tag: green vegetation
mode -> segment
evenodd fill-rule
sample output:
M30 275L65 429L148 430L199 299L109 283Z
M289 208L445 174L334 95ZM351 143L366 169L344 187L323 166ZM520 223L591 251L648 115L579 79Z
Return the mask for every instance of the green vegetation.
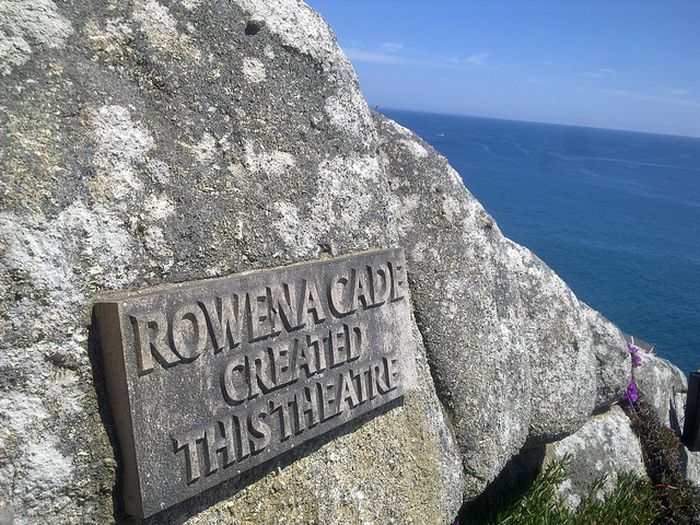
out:
M605 477L599 479L589 487L587 495L576 509L569 508L556 487L566 479L570 460L568 456L557 462L551 464L537 476L526 492L518 500L477 515L462 516L456 524L543 525L588 525L629 524L700 525L700 491L683 477L680 465L680 453L682 445L676 433L662 424L653 408L642 399L628 397L621 403L631 420L632 428L640 439L648 479L629 473L621 473L613 490L603 496L601 490L606 481Z
M518 525L565 525L656 524L663 514L663 508L656 497L654 489L648 481L627 473L621 474L613 491L602 499L597 496L606 480L605 476L599 479L590 487L588 495L575 510L566 505L563 498L556 490L558 484L565 480L570 459L566 456L563 460L551 464L536 479L525 495L518 501L497 514L477 520L478 523Z
M629 415L633 429L640 438L646 471L654 488L657 500L662 504L664 512L658 523L671 524L700 524L700 493L682 474L679 460L682 443L675 432L662 424L653 408L642 399L637 403L623 403L623 407Z

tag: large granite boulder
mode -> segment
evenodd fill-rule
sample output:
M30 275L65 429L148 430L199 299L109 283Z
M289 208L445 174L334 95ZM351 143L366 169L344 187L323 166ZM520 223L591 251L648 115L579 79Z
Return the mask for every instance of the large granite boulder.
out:
M2 70L0 80L0 172L2 176L0 275L3 297L0 367L0 506L18 522L103 523L120 518L118 482L110 417L104 406L99 354L91 334L91 302L97 293L214 276L378 247L398 246L388 203L388 179L378 159L376 131L353 72L324 21L308 7L295 1L222 3L137 1L132 3L27 1L0 2ZM164 514L161 521L264 523L445 523L461 506L464 482L460 456L434 390L421 343L416 357L420 374L419 386L400 407L319 441L238 482L223 485ZM421 342L416 325L404 327Z
M619 473L630 472L640 476L646 476L641 445L638 438L632 429L629 418L619 406L615 405L606 412L593 416L575 433L559 441L547 445L546 449L544 467L554 461L559 461L568 456L571 460L567 470L567 479L556 488L570 506L575 507L587 496L594 482L604 476L606 480L597 496L602 496L614 489Z
M670 426L680 433L683 429L682 422L685 410L685 399L688 389L687 379L684 373L669 361L662 358L653 353L640 348L636 350L637 362L632 369L633 378L642 398L653 407L660 420L665 424Z
M163 514L158 520L170 522L305 523L446 523L457 512L463 498L477 495L524 444L538 444L576 431L595 408L610 405L627 383L629 360L618 330L578 301L562 281L529 251L505 239L447 162L408 131L368 111L351 67L323 20L302 2L250 0L207 3L198 0L117 2L0 0L0 290L0 515L14 515L15 522L102 523L121 518L116 446L111 418L104 401L103 375L95 331L91 327L91 302L99 293L222 275L373 248L405 247L417 323L405 328L415 336L419 384L403 405L354 425L277 460L243 479L226 483Z
M375 116L381 143L381 157L391 184L390 204L397 217L400 243L406 250L416 316L428 350L428 356L439 396L448 409L463 454L468 483L466 497L474 497L492 480L523 445L541 445L577 431L595 409L607 407L618 399L628 382L630 363L622 335L617 328L579 301L561 279L530 251L504 237L493 220L464 186L459 176L444 159L411 132L384 117Z

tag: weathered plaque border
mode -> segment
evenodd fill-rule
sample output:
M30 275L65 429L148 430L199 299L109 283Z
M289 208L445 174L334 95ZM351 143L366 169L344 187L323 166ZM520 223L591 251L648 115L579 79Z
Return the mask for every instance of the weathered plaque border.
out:
M373 250L320 261L306 262L273 269L255 270L220 278L199 280L101 297L93 307L100 334L109 402L118 433L123 468L123 497L126 513L145 518L284 453L286 451L403 396L415 382L414 342L410 332L410 301L403 250ZM296 379L280 384L278 376L291 367L289 354L298 362L315 348L316 359L323 353L326 361L299 365ZM225 327L226 307L217 293L243 300ZM279 410L279 436L260 424ZM193 414L172 413L174 429L164 411L182 406ZM158 441L159 430L172 441L169 461L163 443ZM304 314L308 324L293 328L301 309L309 307ZM201 410L188 395L200 395L209 406ZM235 317L240 330L237 345L230 329ZM322 320L313 309L312 299L318 301ZM158 323L166 322L167 335L162 337ZM218 392L222 400L213 400L203 395ZM182 426L190 414L192 418L189 429ZM294 277L303 281L303 286L292 284ZM286 355L286 369L277 363ZM206 335L199 330L203 318ZM248 411L258 410L255 420ZM270 373L262 373L265 363Z

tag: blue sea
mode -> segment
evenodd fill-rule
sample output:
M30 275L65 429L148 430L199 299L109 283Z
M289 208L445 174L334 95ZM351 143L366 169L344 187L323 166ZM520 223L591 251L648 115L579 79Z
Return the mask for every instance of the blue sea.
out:
M505 235L532 250L567 282L577 296L630 334L654 344L657 354L670 360L687 373L700 367L700 139L600 129L381 109L382 113L415 132L445 156L461 175L465 184L496 220Z

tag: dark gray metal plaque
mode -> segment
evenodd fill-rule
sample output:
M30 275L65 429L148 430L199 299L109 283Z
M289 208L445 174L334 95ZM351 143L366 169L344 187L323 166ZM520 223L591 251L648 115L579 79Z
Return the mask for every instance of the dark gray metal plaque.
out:
M169 507L404 394L415 382L409 296L402 250L373 251L334 259L181 284L112 297L95 305L103 353L110 406L116 422L123 462L125 508L129 514L145 517Z

